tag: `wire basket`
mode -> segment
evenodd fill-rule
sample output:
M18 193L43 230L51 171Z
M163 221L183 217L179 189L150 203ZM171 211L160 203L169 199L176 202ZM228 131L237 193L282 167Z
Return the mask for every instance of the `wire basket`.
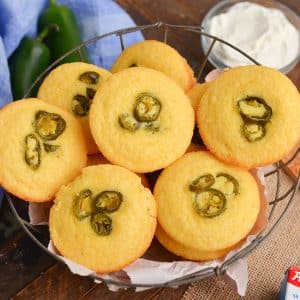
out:
M262 230L261 230L250 244L216 267L207 267L200 271L165 282L161 282L152 284L141 283L133 284L116 279L114 280L103 278L97 275L89 275L94 279L100 280L108 284L113 284L122 287L150 287L154 288L163 287L175 287L185 284L194 282L215 275L219 276L223 275L230 266L239 259L247 256L263 242L269 237L281 220L295 198L296 192L300 185L300 177L298 174L298 179L293 183L287 191L281 191L280 187L284 173L283 168L289 165L300 153L300 147L291 158L286 163L278 162L273 169L264 175L266 179L273 177L276 182L276 187L274 195L272 195L268 211L268 225ZM145 32L149 30L155 30L162 34L163 42L167 43L169 30L173 30L193 33L199 36L199 43L201 34L211 40L211 44L204 58L199 64L198 81L202 76L208 61L209 56L213 48L216 43L223 43L237 51L249 59L249 62L259 65L260 64L241 50L227 42L205 32L198 26L187 26L166 24L161 22L158 22L150 25L140 26L114 31L91 39L71 50L53 63L38 77L24 96L25 99L34 87L39 84L44 77L66 57L75 52L81 53L81 49L107 37L113 37L119 39L122 51L125 47L124 42L124 35L139 31ZM6 193L7 200L14 214L22 227L32 240L41 248L51 256L60 262L65 263L62 259L48 250L47 246L50 240L48 226L34 225L30 224L28 213L28 203L20 200L8 193Z

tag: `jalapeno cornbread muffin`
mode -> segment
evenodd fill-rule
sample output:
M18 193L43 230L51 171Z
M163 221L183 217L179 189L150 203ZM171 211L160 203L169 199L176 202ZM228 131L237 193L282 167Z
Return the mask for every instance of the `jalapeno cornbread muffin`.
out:
M167 249L171 252L185 259L193 260L198 261L202 261L209 260L226 256L229 252L240 247L245 241L246 237L239 242L233 246L226 249L219 250L215 251L206 251L188 247L185 246L173 239L162 229L160 225L157 225L155 236L161 244L161 245ZM268 203L264 191L265 187L261 183L257 176L256 170L251 170L251 172L258 185L260 197L260 208L258 216L255 223L248 234L254 235L258 233L264 225L268 224L267 215L267 211Z
M166 44L156 40L146 40L133 45L125 49L118 58L114 64L111 71L114 73L118 72L126 68L135 67L144 67L156 70L162 72L172 79L182 88L186 91L195 85L195 80L193 71L184 58L172 47Z
M224 164L213 157L209 152L200 151L186 154L163 171L157 181L154 190L154 196L157 202L158 210L158 222L165 233L173 240L184 247L199 250L197 260L216 258L243 239L249 233L256 221L260 208L260 195L256 181L252 175L244 169ZM203 250L204 256L200 257ZM206 252L211 252L208 257Z
M188 98L177 84L161 72L144 68L136 67L121 71L113 75L100 87L95 96L91 107L89 120L92 134L102 154L113 163L127 168L138 173L151 172L165 167L184 154L191 141L194 124L194 113Z
M191 104L196 114L199 103L202 97L206 91L209 85L209 82L205 82L207 83L201 83L196 84L193 88L188 91L187 94L191 102Z
M79 62L74 62L61 65L54 69L45 79L39 89L38 98L67 110L73 114L80 122L83 128L89 154L97 153L99 150L94 142L89 129L88 116L90 105L97 90L101 85L111 74L110 72L95 65Z
M220 159L229 163L248 168L270 164L275 162L282 158L294 148L300 138L300 97L297 89L289 79L277 70L261 66L244 66L225 71L219 78L212 82L200 101L197 116L197 120L200 134L207 148Z
M151 242L156 228L156 203L150 191L142 185L139 177L127 169L117 166L107 164L87 167L83 169L82 174L72 182L60 189L56 196L55 202L50 211L49 225L51 238L55 246L62 255L99 273L118 271L144 254Z
M87 162L87 166L89 166L101 164L110 164L110 162L100 153L96 154L90 155L89 154ZM136 174L141 178L141 182L143 186L148 188L150 187L149 182L145 174L139 173Z
M22 199L35 202L42 202L51 200L62 184L66 184L80 174L82 168L86 165L87 153L84 136L79 122L68 112L60 108L36 99L25 99L9 104L0 110L0 134L1 138L0 149L0 185L13 194Z

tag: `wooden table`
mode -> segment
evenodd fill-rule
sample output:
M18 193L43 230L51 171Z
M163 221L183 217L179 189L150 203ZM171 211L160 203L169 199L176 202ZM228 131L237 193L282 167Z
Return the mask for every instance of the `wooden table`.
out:
M132 290L115 292L111 292L102 284L95 284L91 279L72 275L66 267L51 258L40 250L24 233L17 224L10 212L6 202L0 212L0 299L58 299L156 299L180 299L187 288L187 285L174 289L167 288L153 289L138 293ZM159 21L175 24L198 25L209 8L219 1L217 0L208 0L204 1L196 0L116 0L120 5L131 15L138 25L147 24ZM179 32L169 32L168 39L170 44L175 46L188 60L196 71L202 58L199 40L196 35ZM298 65L289 76L300 87L300 66ZM283 0L295 11L300 14L300 2L296 0ZM145 38L162 38L161 34L151 33ZM9 227L11 232L3 231L3 226Z

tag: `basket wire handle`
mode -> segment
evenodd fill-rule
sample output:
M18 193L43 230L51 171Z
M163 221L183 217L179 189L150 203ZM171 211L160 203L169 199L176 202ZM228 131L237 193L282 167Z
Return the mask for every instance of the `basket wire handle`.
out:
M297 186L297 182L294 184L293 184L291 188L286 191L283 195L274 200L269 203L270 205L274 204L283 200L288 196L295 190Z
M120 43L122 51L124 51L125 47L124 45L123 34L121 33L122 34L118 34L120 41Z
M17 211L10 198L10 197L7 196L7 193L6 196L6 197L8 201L10 208L17 219L19 223L26 232L28 233L28 231L29 231L27 227L28 227L34 231L38 233L40 233L40 231L34 225L20 217Z
M165 27L163 41L165 43L167 43L168 33L168 28L166 25Z
M283 163L281 160L279 167L278 165L277 169L282 169L284 167L288 166L300 153L300 146L297 150L289 160ZM271 171L266 174L265 173L265 177L267 177L275 173L276 171L276 169Z
M81 62L84 62L83 56L81 50L81 49L80 47L77 51L78 54Z
M280 187L280 180L279 165L277 162L276 167L276 189L274 198L273 202L274 201L279 197ZM272 206L271 210L269 214L269 220L270 222L273 218L274 212L277 206L278 202L274 202L274 204ZM266 178L266 175L265 176Z
M217 40L214 38L208 50L200 67L200 69L198 73L197 79L198 83L201 77L208 60L208 58Z

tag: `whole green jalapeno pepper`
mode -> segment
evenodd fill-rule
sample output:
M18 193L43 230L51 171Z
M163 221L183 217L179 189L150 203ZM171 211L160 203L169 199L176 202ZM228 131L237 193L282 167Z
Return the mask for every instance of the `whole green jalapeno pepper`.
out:
M46 26L42 31L36 38L24 37L21 41L19 46L9 58L8 62L10 73L11 84L13 96L15 100L23 98L25 94L39 75L47 68L50 63L50 52L47 46L43 44L43 40L54 28L54 26ZM36 97L39 85L37 84L31 91L28 97Z
M45 44L49 47L51 54L51 62L55 61L67 52L82 43L79 29L74 15L71 10L67 7L62 5L57 5L55 0L50 0L50 4L49 8L44 11L40 16L38 25L40 30L52 24L56 24L58 28L58 31L52 32L45 38ZM76 52L72 53L61 61L60 64L78 61L83 61L87 62L89 61L87 53L85 48L81 48L80 53Z

